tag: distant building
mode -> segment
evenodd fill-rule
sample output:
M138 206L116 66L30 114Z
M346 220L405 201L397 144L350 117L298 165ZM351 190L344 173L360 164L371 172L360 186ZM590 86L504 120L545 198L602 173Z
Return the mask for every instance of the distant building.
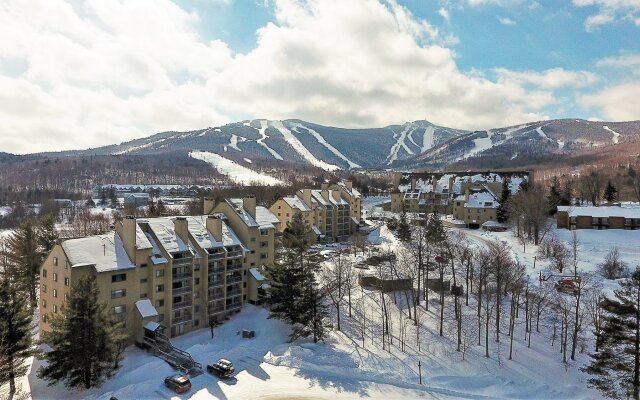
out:
M360 193L353 187L351 181L343 181L333 185L323 184L320 189L313 189L305 188L300 190L294 195L280 198L270 207L270 211L279 219L280 223L278 229L281 233L291 221L294 215L298 213L302 214L304 220L311 228L310 236L313 241L327 242L332 241L343 241L356 232L361 222L362 202Z
M457 220L463 221L467 227L474 228L478 228L485 223L489 221L495 221L497 218L497 209L499 205L495 194L484 185L479 185L467 188L464 195L460 195L455 198L452 203L452 217Z
M556 216L557 227L567 229L628 229L632 230L636 229L640 229L640 207L602 206L598 207L592 206L583 207L579 206L558 206Z
M148 193L132 193L124 195L124 206L132 206L136 208L149 205L150 197Z
M147 193L154 196L181 197L193 197L204 191L209 191L214 188L210 186L194 185L173 185L151 184L105 184L96 186L93 190L93 195L96 197L100 197L102 191L113 189L118 197L123 197L128 194L135 193Z

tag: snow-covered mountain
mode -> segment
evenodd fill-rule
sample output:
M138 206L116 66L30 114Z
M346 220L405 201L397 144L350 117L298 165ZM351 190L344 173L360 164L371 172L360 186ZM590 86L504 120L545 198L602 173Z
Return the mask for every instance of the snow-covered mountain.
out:
M516 126L471 132L438 126L426 121L417 121L379 128L347 129L320 125L299 120L269 120L259 119L245 121L188 132L164 132L145 138L110 146L80 151L63 152L67 155L140 155L180 152L198 152L213 153L227 160L234 160L247 166L269 163L275 166L279 163L293 163L318 167L327 170L369 168L386 168L409 169L424 167L440 168L450 165L514 166L543 161L566 154L573 154L584 150L640 140L640 121L626 122L598 122L570 119L534 122Z

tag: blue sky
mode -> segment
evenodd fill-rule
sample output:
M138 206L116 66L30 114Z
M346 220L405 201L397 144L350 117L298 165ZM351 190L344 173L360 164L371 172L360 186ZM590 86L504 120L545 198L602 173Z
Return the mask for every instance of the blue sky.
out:
M146 136L159 131L195 129L250 118L298 118L325 124L350 127L378 126L420 119L455 128L484 129L549 118L575 118L613 120L640 120L640 0L116 0L8 0L0 6L0 128L5 140L2 150L19 153L96 146Z

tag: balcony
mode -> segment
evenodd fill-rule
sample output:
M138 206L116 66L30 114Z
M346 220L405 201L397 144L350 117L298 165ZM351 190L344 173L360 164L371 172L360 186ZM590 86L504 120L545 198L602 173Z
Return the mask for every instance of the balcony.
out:
M193 277L191 270L186 272L177 272L179 273L174 272L172 275L172 280L174 281L188 279Z
M208 313L211 314L219 313L224 311L225 310L225 306L223 305L219 305L215 306L210 306L208 310Z
M188 308L192 306L193 302L191 299L188 299L181 302L175 303L172 304L172 308L173 310L185 308Z
M208 260L213 261L217 260L221 260L225 258L226 254L225 252L220 252L216 253L210 254L208 256Z
M229 284L238 283L242 281L242 276L238 275L239 276L230 276L226 278L226 283Z
M243 266L242 263L235 263L237 264L228 265L226 269L227 272L231 272L241 270Z
M227 290L226 296L228 297L239 296L237 295L242 295L242 290L239 288L231 290Z
M208 292L208 297L209 301L217 300L221 299L225 297L224 292L225 291L220 290L218 291L212 291Z
M173 325L189 321L193 320L192 319L192 317L190 313L186 313L176 317L174 316L172 319L172 325Z
M172 294L176 295L179 294L189 293L193 290L192 286L182 286L184 287L174 288L173 287Z
M226 308L227 310L227 311L240 308L242 307L242 302L235 302L228 304Z
M179 266L183 267L192 265L192 258L190 257L186 258L184 258L174 259L172 264L174 267Z
M223 286L225 284L224 280L220 279L219 280L211 281L208 284L208 288L211 288Z
M239 257L243 256L243 251L241 250L237 250L239 251L233 251L227 252L227 258L232 258Z

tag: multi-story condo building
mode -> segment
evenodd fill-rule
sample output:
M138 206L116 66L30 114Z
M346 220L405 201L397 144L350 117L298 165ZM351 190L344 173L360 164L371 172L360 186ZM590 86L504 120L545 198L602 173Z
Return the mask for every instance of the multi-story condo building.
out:
M362 207L360 194L352 185L351 181L343 181L333 185L323 184L320 189L300 189L295 195L284 197L278 200L269 209L280 221L279 231L283 232L296 213L302 214L305 221L311 228L310 236L313 241L340 241L345 240L356 231L360 224Z
M622 229L631 230L640 229L640 208L634 207L625 207L618 205L606 205L604 206L558 206L556 216L557 227L567 229L595 229L599 230L606 229Z
M480 185L477 187L467 188L464 194L456 197L452 203L452 217L456 220L464 222L465 225L471 228L478 228L488 221L497 221L497 211L499 204L495 194L485 186Z
M138 219L129 216L117 222L114 231L107 234L67 240L56 246L41 267L41 281L40 328L44 333L50 329L49 313L58 313L68 296L71 285L83 274L92 274L96 276L101 299L107 302L109 309L122 318L132 341L139 335L143 320L150 317L165 327L172 337L206 326L211 322L220 322L229 315L238 312L246 302L259 303L264 295L264 278L260 273L260 268L273 262L275 226L268 221L276 219L263 208L257 218L248 224L238 219L241 211L221 208L211 215ZM237 205L239 199L230 199L228 203ZM251 206L251 198L246 203Z

